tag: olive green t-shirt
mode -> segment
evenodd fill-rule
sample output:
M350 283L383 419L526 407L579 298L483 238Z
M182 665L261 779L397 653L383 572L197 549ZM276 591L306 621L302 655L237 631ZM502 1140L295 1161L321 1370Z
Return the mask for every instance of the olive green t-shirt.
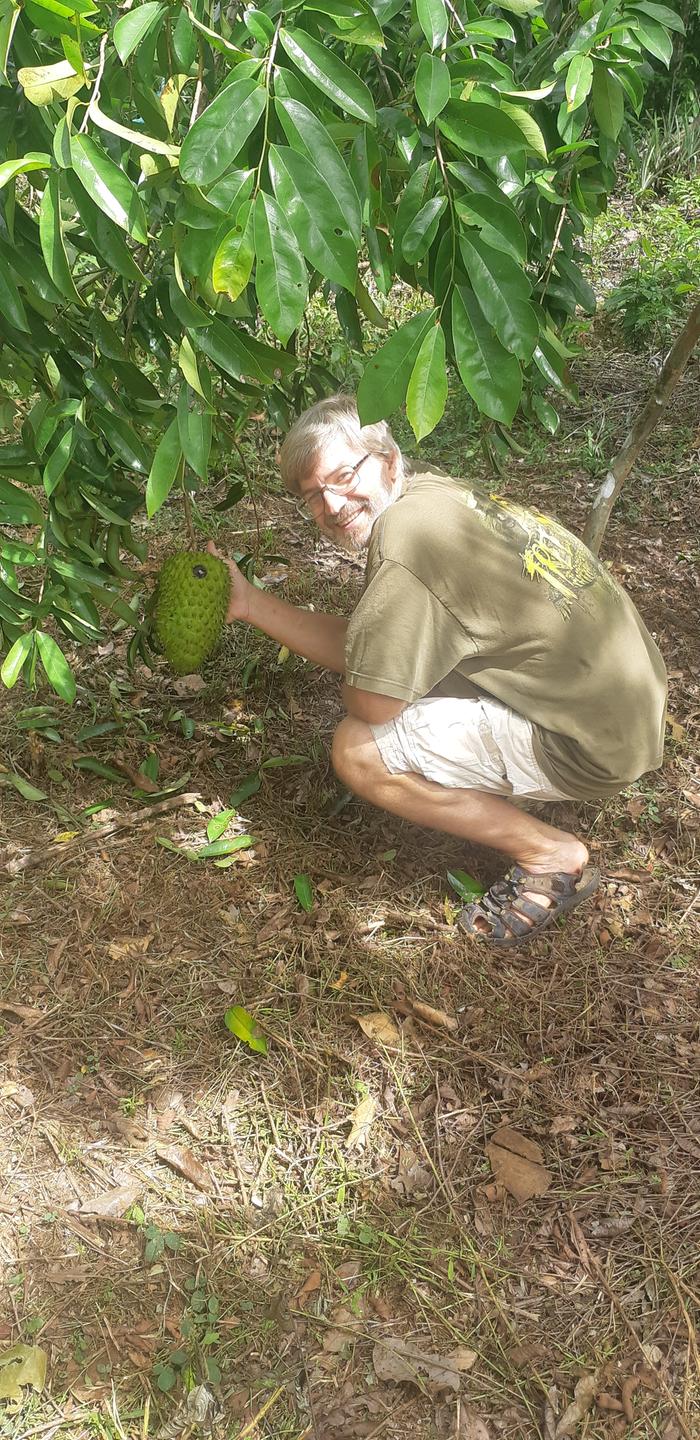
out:
M376 520L369 545L365 590L350 620L346 645L346 679L349 685L409 702L431 695L492 696L533 722L537 760L558 789L576 799L612 794L662 762L667 674L660 654L629 597L581 542L554 520L464 482L427 472L410 478L405 493Z

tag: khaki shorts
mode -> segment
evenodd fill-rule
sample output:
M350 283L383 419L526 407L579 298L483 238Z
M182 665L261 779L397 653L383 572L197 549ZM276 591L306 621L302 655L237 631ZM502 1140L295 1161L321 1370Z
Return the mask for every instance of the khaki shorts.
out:
M533 744L533 727L529 721L493 699L428 698L409 704L393 721L370 727L383 761L390 774L413 772L444 786L475 789L496 794L543 801L558 801L568 797L555 788L536 760Z

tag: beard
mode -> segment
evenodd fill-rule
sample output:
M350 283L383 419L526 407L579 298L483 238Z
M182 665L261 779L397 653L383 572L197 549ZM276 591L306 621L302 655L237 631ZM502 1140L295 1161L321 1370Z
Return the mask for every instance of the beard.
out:
M375 522L394 500L394 486L389 486L380 494L360 500L354 496L349 497L348 502L334 519L321 527L328 539L339 548L350 554L358 554L367 549Z

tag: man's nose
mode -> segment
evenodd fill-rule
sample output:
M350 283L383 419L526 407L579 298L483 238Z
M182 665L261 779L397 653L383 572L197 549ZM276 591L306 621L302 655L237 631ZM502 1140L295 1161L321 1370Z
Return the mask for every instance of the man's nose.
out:
M334 517L338 515L345 506L347 497L341 494L336 493L330 489L323 490L323 496L326 513Z

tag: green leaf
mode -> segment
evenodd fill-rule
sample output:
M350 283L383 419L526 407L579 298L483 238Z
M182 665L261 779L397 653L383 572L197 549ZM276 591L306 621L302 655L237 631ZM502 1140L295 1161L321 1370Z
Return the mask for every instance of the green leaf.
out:
M659 4L654 0L637 0L629 8L629 13L633 14L639 12L656 20L663 26L682 34L687 30L682 18L677 12L665 5Z
M82 304L81 298L75 287L68 262L61 225L61 204L59 172L52 171L45 186L39 210L39 228L42 252L51 281L66 299L75 304Z
M114 120L101 110L94 98L88 108L90 119L101 128L138 147L140 152L148 152L166 156L173 165L176 161L181 149L176 145L156 138L143 131L137 131Z
M214 256L212 271L212 284L216 293L226 293L231 301L236 301L248 285L255 257L255 248L253 236L253 205L251 201L245 201L239 208L235 223L224 236Z
M494 106L476 101L451 100L438 117L438 127L450 142L466 153L497 161L506 153L532 147L526 144L526 138L510 116Z
M82 17L85 13L93 13L97 7L80 3L64 5L55 0L43 0L42 4L35 0L25 0L24 10L33 27L54 36L67 36L74 39L77 33L82 38L98 36L102 33L100 29Z
M485 893L485 888L469 874L460 870L447 872L447 878L449 883L456 892L459 898L467 902L477 899Z
M294 888L297 900L302 909L309 913L313 910L314 904L312 885L308 874L297 874L294 878Z
M455 201L457 213L469 225L477 227L483 239L490 245L511 256L520 266L525 262L527 254L527 242L524 230L513 206L506 199L496 200L489 195L474 193L464 197L460 197Z
M592 105L595 118L601 132L613 140L617 140L624 118L624 91L616 75L603 63L596 61L592 82Z
M440 324L434 324L428 331L423 340L414 365L408 385L406 400L406 412L417 441L421 440L435 428L444 413L448 392L444 334Z
M435 322L437 311L433 309L418 314L404 324L391 335L384 345L367 363L357 391L357 401L361 424L365 425L390 416L403 404L412 372L425 335Z
M159 1368L156 1379L157 1387L162 1393L167 1393L172 1390L177 1381L177 1373L170 1365L164 1365ZM146 1254L147 1263L150 1257ZM148 1251L148 1245L145 1250Z
M0 311L15 329L25 332L29 332L29 325L24 307L13 273L2 255L0 255Z
M531 397L532 408L543 426L552 436L559 430L560 418L558 413L550 403L540 394L534 393Z
M263 1054L267 1054L267 1043L253 1018L246 1010L239 1006L234 1006L225 1011L224 1022L228 1030L247 1045L252 1051Z
M235 327L229 322L216 320L205 329L197 329L190 337L195 348L200 350L231 378L253 384L272 384L291 373L297 366L297 357L261 343L244 331Z
M51 157L45 152L29 152L22 157L12 160L6 160L0 163L0 189L18 175L42 169L48 169L51 165Z
M71 426L61 437L48 460L43 473L43 484L46 495L50 497L60 482L69 464L75 443L75 429Z
M24 91L26 99L35 106L42 107L61 99L67 99L78 92L85 84L85 76L81 73L77 74L71 63L67 59L53 64L20 68L17 72L17 78Z
M89 196L108 218L142 244L146 244L148 240L146 218L143 203L132 182L123 170L113 162L96 142L86 135L77 135L71 139L71 151L75 173Z
M427 124L431 124L443 109L450 99L451 83L450 73L444 61L431 54L423 53L419 61L414 82L416 99Z
M370 92L363 80L340 59L335 52L303 31L292 31L281 28L280 41L287 54L302 75L337 105L351 115L372 125L376 124L375 106Z
M0 679L7 689L13 688L17 681L27 660L34 649L35 631L28 631L19 636L6 655L0 668Z
M117 21L112 32L112 39L122 64L126 64L129 57L165 12L165 6L158 0L146 0Z
M237 813L235 809L226 809L213 817L208 823L206 831L208 840L211 844L221 838L232 819L234 819Z
M408 264L415 264L427 253L437 233L440 219L448 203L446 195L432 197L416 214L404 232L401 243L402 253Z
M198 860L232 855L249 848L255 843L254 838L249 835L241 835L228 839L221 838L193 852L193 858Z
M593 77L593 63L589 55L581 54L575 54L571 60L567 71L565 85L568 111L574 111L587 97L591 88Z
M171 422L164 434L156 450L147 483L146 492L146 508L148 517L152 518L166 500L177 478L183 456L177 419Z
M268 163L276 200L287 217L303 254L326 278L354 293L357 271L357 249L340 206L329 184L312 163L289 147L273 146L269 150Z
M212 415L190 406L186 387L182 387L178 398L177 419L180 444L186 461L202 480L206 480L212 440Z
M511 424L519 404L522 382L520 367L516 358L504 349L481 312L475 294L463 287L455 287L452 298L452 327L455 358L463 384L481 412L507 426Z
M103 408L95 418L99 429L115 452L127 467L141 474L145 474L150 470L151 458L139 437L129 422Z
M21 11L15 0L6 0L0 7L0 79L7 81L8 77L7 72L8 60L13 40L15 27L21 15Z
M83 187L72 173L67 173L68 187L76 205L80 219L91 243L94 252L98 258L125 279L137 283L146 279L136 263L119 228L114 224L90 198Z
M360 202L354 182L340 152L322 122L302 103L292 98L285 97L276 100L275 108L290 146L308 159L322 175L332 191L341 209L347 226L358 249L361 241L362 221Z
M505 100L500 101L500 113L509 117L521 132L529 147L532 151L546 161L548 157L547 145L541 130L529 109L517 104L513 104Z
M76 695L76 683L70 667L60 648L50 634L37 630L36 635L41 661L52 688L67 703L72 704Z
M420 26L432 51L438 48L446 38L448 30L448 15L444 0L416 0L416 12Z
M259 121L266 107L267 93L256 78L249 76L235 81L222 89L189 131L182 146L180 157L180 174L186 182L202 186L210 185L230 167Z
M260 790L262 781L259 774L256 772L247 776L242 782L230 798L230 802L232 806L238 807Z
M668 67L673 56L673 44L663 27L654 18L650 18L638 8L635 16L629 15L629 28L642 47L659 59Z
M255 285L258 302L263 315L275 335L285 345L302 320L308 296L308 285L306 265L284 212L273 197L259 190L254 205L254 236L256 259Z
M15 789L26 799L33 802L45 800L48 798L46 794L32 785L21 776L11 772L7 772L0 769L0 785L10 785ZM5 658L9 659L9 655Z
M0 524L17 526L30 525L42 525L44 521L44 513L37 501L31 494L15 485L3 476L0 476Z
M490 248L482 242L462 234L460 238L460 251L472 287L484 315L506 349L514 354L525 363L529 363L539 338L539 324L537 314L528 298L529 285L520 267L507 254Z

